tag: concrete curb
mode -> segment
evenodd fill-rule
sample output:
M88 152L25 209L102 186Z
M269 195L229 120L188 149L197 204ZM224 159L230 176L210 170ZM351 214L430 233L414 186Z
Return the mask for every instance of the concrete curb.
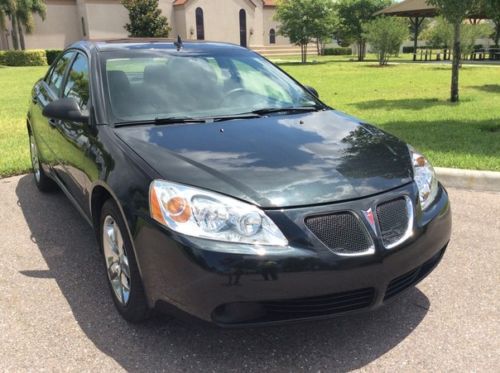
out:
M448 187L478 191L500 192L500 172L467 170L459 169L441 168L437 167L435 168L439 181L446 187Z

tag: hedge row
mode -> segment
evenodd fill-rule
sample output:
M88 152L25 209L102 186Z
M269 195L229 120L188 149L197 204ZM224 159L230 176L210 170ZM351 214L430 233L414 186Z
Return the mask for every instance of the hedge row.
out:
M0 65L13 66L44 66L48 64L51 65L54 60L55 60L62 50L28 50L24 51L14 50L8 50L6 51L0 51Z
M62 51L63 50L55 49L47 49L49 50L45 50L47 61L48 65L52 65L52 64Z
M352 48L342 47L338 47L336 48L325 48L324 51L324 55L352 55Z

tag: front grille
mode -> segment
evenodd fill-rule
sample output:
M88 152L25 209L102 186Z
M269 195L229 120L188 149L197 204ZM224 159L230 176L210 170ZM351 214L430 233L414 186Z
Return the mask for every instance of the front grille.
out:
M366 288L342 293L338 293L330 295L315 297L289 300L262 302L261 304L266 312L266 318L271 319L291 319L330 315L361 309L369 306L374 302L375 290L372 288Z
M410 221L411 211L408 211L407 202L405 198L401 198L380 204L377 208L377 215L381 231L382 240L385 247L389 248L398 243L406 234Z
M437 254L432 258L419 267L391 281L388 286L385 294L384 301L396 295L412 286L416 284L425 277L435 268L442 258L446 249L443 249Z
M322 242L331 250L336 253L346 255L353 255L365 253L373 247L373 243L366 228L355 215L349 212L342 212L329 215L310 217L305 220L306 225L314 234Z

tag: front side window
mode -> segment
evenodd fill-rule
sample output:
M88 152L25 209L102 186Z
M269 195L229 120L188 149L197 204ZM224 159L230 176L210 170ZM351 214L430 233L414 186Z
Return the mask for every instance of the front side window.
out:
M75 52L71 51L66 53L60 58L52 69L50 73L46 82L55 94L59 95L63 82L65 72L75 53Z
M89 70L87 57L80 53L79 53L75 59L68 74L67 82L64 88L63 97L71 97L76 100L82 110L87 110L89 99Z
M214 55L205 52L199 54L182 52L156 51L150 54L143 52L132 52L115 56L113 52L108 52L106 58L102 61L104 74L103 78L108 92L108 98L115 121L153 120L157 118L174 117L212 117L241 114L268 108L288 108L318 105L318 101L307 91L269 62L253 53Z

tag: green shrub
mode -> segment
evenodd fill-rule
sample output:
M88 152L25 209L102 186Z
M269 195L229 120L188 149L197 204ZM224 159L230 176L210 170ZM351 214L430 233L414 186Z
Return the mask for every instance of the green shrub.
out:
M52 65L52 64L62 51L63 50L57 49L46 49L45 52L47 60L48 65Z
M24 51L9 50L3 51L0 55L0 64L8 66L42 66L47 65L46 55L44 50L30 50Z
M364 33L366 39L370 45L372 50L378 55L379 63L382 66L387 65L389 58L389 56L398 54L402 44L409 37L408 25L406 21L402 19L394 17L379 17L368 22L363 25Z
M414 47L412 46L405 46L405 48L404 46L402 50L406 55L406 53L409 54L411 53L412 55L414 52Z
M352 55L352 50L351 48L343 47L339 47L335 48L325 48L324 51L324 55Z

